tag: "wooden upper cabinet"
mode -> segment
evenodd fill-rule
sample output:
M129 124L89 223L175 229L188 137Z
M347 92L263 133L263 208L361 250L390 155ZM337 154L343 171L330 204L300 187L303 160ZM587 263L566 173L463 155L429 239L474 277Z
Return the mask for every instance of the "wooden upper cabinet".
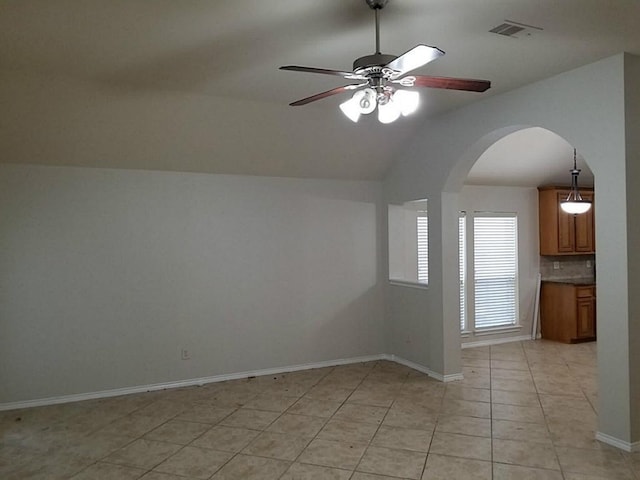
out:
M557 243L553 241L553 237L549 239L551 244L556 247L558 253L573 253L575 244L575 226L574 215L564 212L560 207L560 203L567 198L569 191L556 191L555 200L555 204L551 207L558 211L556 212L557 219L555 223L557 223ZM540 219L541 223L540 227L542 231L542 216ZM545 211L545 217L548 215ZM545 219L545 225L547 222Z
M592 204L592 208L585 214L574 216L575 224L575 251L581 253L592 253L595 251L594 238L594 204ZM593 201L594 197L592 192L583 192L580 193L584 199Z
M567 187L539 187L539 221L540 255L570 255L595 253L594 230L594 203L588 212L578 215L568 214L561 209L560 204L568 195L570 191ZM580 193L584 199L594 200L593 189L581 188Z

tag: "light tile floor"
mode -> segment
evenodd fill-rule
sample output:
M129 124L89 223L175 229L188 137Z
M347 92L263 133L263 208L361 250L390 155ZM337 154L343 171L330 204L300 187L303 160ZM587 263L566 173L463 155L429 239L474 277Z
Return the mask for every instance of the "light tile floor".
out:
M462 350L465 380L444 384L396 363L380 361L212 384L202 386L0 413L0 479L135 479L156 480L307 479L366 480L403 479L436 480L492 479L555 480L640 479L640 455L630 455L595 441L597 396L595 344L565 345L541 340Z

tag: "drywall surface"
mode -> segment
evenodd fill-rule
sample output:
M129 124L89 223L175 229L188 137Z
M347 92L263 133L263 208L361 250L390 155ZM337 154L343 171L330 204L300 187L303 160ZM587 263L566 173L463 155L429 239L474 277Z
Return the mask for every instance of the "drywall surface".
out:
M491 97L433 120L424 125L424 132L405 151L391 170L384 185L387 202L398 203L415 198L430 198L430 213L441 208L442 217L430 216L430 240L442 236L441 242L430 242L430 269L442 272L442 294L425 293L419 301L411 302L390 294L388 310L397 332L416 331L416 325L425 322L430 326L423 331L442 330L445 346L437 346L440 338L427 336L416 340L429 350L443 349L440 362L446 375L460 364L460 339L455 335L458 319L456 313L457 225L458 197L467 173L480 154L500 137L525 127L539 126L557 133L580 151L594 174L598 202L596 212L596 243L598 247L598 337L607 347L599 354L600 392L612 392L599 406L600 431L612 437L630 442L629 367L628 343L623 341L628 336L629 302L627 251L627 180L624 172L629 161L625 149L625 109L624 86L625 55L617 55L498 96ZM442 199L441 205L434 205L436 196ZM437 370L436 364L426 366ZM394 344L401 345L398 338Z
M640 83L640 56L625 55L625 96L626 152L627 158L626 167L627 207L626 224L629 248L627 254L628 265L629 315L629 329L628 344L630 372L630 385L631 391L630 406L632 418L632 438L636 441L640 441L640 412L638 408L640 401L640 338L640 279L640 216L638 209L637 195L640 182L640 91L638 87ZM624 337L617 340L623 342ZM598 266L598 275L600 270ZM598 353L601 354L601 348Z
M442 375L447 374L442 363L444 342L442 326L442 322L429 322L429 318L436 318L441 314L436 310L430 310L439 306L438 300L442 294L442 271L440 262L432 263L432 251L439 249L440 239L436 230L436 236L431 229L432 224L438 225L440 221L440 199L419 194L405 201L412 201L427 198L429 206L428 220L429 224L429 283L427 288L416 289L412 287L389 284L387 291L387 322L390 332L391 352L405 359L426 367L432 371Z
M0 403L74 394L384 353L384 298L380 273L380 183L313 180L3 164L0 169ZM188 349L191 360L181 360L181 349Z
M475 212L512 213L517 214L518 230L518 247L517 251L518 259L518 323L521 328L514 332L477 335L471 328L469 335L462 339L463 343L487 341L491 339L530 335L532 330L532 323L538 271L539 267L538 228L538 197L536 188L511 187L464 186L461 191L459 200L460 210L467 212L467 232L471 235L472 218ZM473 243L468 235L467 250L467 258L472 259ZM471 283L473 279L472 263L468 263L469 272L467 281L471 292ZM469 296L468 301L468 311L473 312L473 297Z

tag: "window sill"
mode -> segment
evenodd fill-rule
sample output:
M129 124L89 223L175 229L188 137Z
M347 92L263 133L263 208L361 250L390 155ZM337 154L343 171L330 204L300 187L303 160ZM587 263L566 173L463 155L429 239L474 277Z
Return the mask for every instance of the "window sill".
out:
M474 336L479 336L497 334L516 332L520 331L523 327L520 325L511 325L513 326L498 327L490 328L479 330L474 330Z
M428 289L428 285L426 284L416 282L400 280L393 279L389 279L389 284L392 285L406 287L419 289L426 290Z

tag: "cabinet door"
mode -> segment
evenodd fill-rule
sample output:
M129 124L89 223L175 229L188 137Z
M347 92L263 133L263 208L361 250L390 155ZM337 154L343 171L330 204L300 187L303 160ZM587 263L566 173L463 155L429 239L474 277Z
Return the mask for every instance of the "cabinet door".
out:
M587 212L583 214L575 215L575 252L590 253L595 251L594 246L594 223L593 204L592 208ZM593 194L589 193L582 194L584 199L593 201Z
M561 209L560 204L562 201L566 200L569 191L558 191L557 196L557 203L558 215L557 219L558 223L558 253L570 253L574 252L575 238L575 228L574 215L566 213L565 211Z
M556 190L539 190L539 242L541 255L558 255L558 235L557 231L558 223L557 219L558 207Z
M595 301L593 297L586 298L577 298L577 338L595 337L595 327L594 323L595 315Z

